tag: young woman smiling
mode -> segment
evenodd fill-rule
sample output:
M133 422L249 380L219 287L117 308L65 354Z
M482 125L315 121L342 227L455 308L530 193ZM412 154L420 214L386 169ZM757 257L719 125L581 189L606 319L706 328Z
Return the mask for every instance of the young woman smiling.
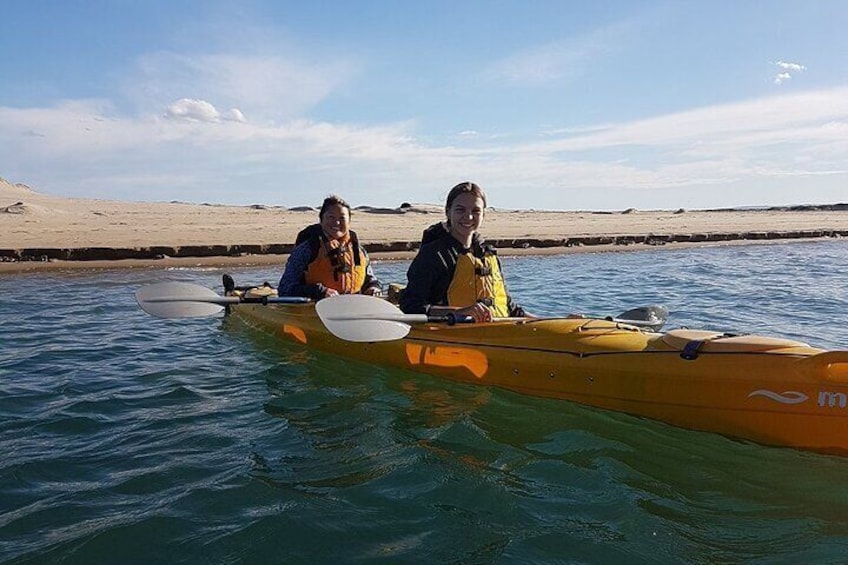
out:
M367 253L360 244L356 235L350 228L350 205L335 194L324 199L319 215L319 223L307 227L297 235L296 246L288 258L285 270L278 286L278 296L304 296L315 300L339 294L374 294L380 292L381 284L374 276Z
M450 313L470 316L477 322L491 321L495 317L524 316L526 312L510 298L503 276L500 262L493 247L486 245L479 233L485 215L486 197L482 189L474 182L463 182L453 187L447 197L445 209L447 224L438 224L426 229L420 250L407 271L408 284L400 296L399 304L404 313L424 313L435 316Z

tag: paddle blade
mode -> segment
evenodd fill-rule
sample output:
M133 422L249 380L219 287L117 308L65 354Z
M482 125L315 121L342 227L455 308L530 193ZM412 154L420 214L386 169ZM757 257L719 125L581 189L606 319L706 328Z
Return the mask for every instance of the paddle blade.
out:
M365 295L339 295L321 300L316 303L316 311L323 324L335 336L346 341L359 342L375 342L401 339L409 333L410 325L396 319L405 317L397 307L382 299Z
M665 306L659 305L652 305L635 308L622 313L613 319L613 321L624 323L647 329L655 332L660 330L666 322L669 314L668 310Z
M203 317L217 314L223 310L223 304L231 303L230 297L221 297L210 289L195 284L179 282L166 282L145 286L138 290L135 294L139 306L147 313L157 317L168 318ZM237 297L233 301L238 302Z

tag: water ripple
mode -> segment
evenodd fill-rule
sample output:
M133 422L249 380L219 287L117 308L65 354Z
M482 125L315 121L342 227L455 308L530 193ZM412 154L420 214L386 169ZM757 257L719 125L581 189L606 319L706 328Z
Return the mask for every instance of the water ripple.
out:
M137 309L131 291L145 284L177 279L220 289L220 270L150 270L15 276L0 279L0 438L6 456L0 459L0 561L52 563L131 562L475 562L841 562L848 539L848 459L766 447L571 404L449 382L422 375L359 364L278 343L233 321L216 318L181 321L152 320ZM847 347L842 326L848 306L848 245L837 242L503 259L513 294L532 311L549 315L578 311L611 315L642 304L665 303L671 310L670 325L784 335L827 347ZM403 281L407 262L376 263L382 279ZM253 269L236 273L242 282L277 279L278 269ZM47 288L62 300L20 300L20 296L42 296Z

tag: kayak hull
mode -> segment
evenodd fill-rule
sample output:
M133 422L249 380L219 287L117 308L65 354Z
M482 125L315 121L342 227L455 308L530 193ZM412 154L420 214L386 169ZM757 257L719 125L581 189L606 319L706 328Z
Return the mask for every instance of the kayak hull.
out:
M644 332L625 324L591 319L538 319L449 326L442 324L416 324L405 338L386 342L351 343L331 335L318 318L313 304L293 305L240 304L231 308L233 314L248 324L288 342L364 362L425 373L462 382L503 388L524 394L572 401L586 405L649 418L689 429L707 431L766 444L848 455L848 351L825 351L794 341L756 336L727 337L707 332L676 330L664 334Z

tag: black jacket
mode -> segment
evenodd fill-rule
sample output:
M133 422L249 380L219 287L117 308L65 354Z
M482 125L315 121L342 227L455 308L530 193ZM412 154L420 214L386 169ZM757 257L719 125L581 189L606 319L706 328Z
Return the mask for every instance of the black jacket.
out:
M468 251L439 224L434 224L425 230L422 237L422 246L407 271L407 287L400 293L399 306L406 313L415 314L426 313L431 305L447 306L447 292L453 279L458 256ZM475 234L470 251L480 258L486 251L494 252L493 248L487 246L482 238ZM524 316L524 310L515 303L507 291L510 316Z

